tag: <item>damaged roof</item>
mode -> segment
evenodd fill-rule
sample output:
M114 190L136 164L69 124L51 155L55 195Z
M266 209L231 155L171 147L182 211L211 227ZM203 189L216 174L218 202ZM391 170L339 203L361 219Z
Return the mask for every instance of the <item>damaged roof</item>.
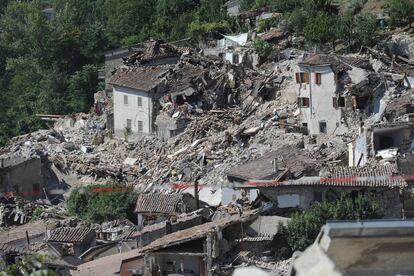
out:
M319 54L315 54L306 58L306 59L299 63L299 65L314 66L332 66L333 70L341 72L342 71L346 71L352 69L352 67L333 55Z
M386 165L369 166L361 167L333 167L329 169L330 177L322 179L321 183L334 186L350 186L373 187L404 187L408 185L403 178L399 175L398 168L396 164L388 164Z
M189 88L197 89L196 85L198 79L203 77L207 72L206 70L200 69L200 67L194 66L186 64L177 70L171 73L170 80L171 80L168 85L170 94L177 94L181 93L185 91ZM189 94L185 96L190 96Z
M287 169L291 173L295 175L301 174L304 171L313 166L314 160L308 157L299 149L295 146L287 146L266 154L262 157L231 169L227 174L229 179L235 178L243 181L258 180L263 180L280 179L283 174L287 173ZM275 170L274 160L276 160L276 164L277 170Z
M155 241L139 250L141 253L151 252L168 247L176 245L182 243L206 237L209 233L213 233L219 230L231 225L248 221L256 217L258 214L257 210L253 210L244 212L241 216L237 215L233 215L227 218L199 225L183 230L172 233L162 237L156 240Z
M142 67L130 69L120 69L114 74L110 80L110 84L125 87L133 88L139 90L145 91L149 91L156 86L161 82L161 76L169 70L172 66L155 66L153 67Z
M148 194L141 193L138 198L136 205L135 212L140 213L160 213L169 214L177 212L178 204L183 201L184 195L183 193L166 194L160 193L146 193Z
M4 243L0 243L0 255L5 254L9 254L11 253L25 255L33 253L33 252L23 247L18 247L12 246L8 244Z
M145 47L141 49L137 49L137 51L133 54L128 57L129 62L133 61L142 64L155 60L172 57L177 57L177 58L181 56L181 51L176 47L170 44L165 43L161 40L150 40L145 43Z
M49 238L47 238L47 242L58 242L77 243L81 243L86 240L89 236L95 235L95 230L89 227L62 227L51 230L51 233Z
M285 34L282 30L278 29L272 29L262 34L260 37L262 40L269 41L274 39L279 40L277 39L282 39L285 35Z

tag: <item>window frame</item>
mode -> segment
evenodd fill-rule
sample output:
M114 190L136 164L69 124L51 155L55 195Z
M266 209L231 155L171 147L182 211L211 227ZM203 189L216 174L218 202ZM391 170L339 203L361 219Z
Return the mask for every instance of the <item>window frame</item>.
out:
M298 104L300 108L309 108L310 106L310 98L308 97L298 97L297 102L298 100Z
M141 96L138 96L137 99L137 104L138 108L142 108L143 106L143 100Z
M123 103L124 105L128 105L128 95L123 95Z
M143 121L139 121L138 119L137 123L137 127L138 133L143 133Z
M130 131L132 130L132 119L128 119L127 117L126 122L126 129Z
M315 75L315 84L320 85L321 85L321 78L322 74L320 72L316 72Z

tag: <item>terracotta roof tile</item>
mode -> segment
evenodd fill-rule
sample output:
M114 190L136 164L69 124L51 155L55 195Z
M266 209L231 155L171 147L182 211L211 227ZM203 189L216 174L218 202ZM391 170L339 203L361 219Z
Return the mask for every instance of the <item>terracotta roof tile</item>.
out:
M161 82L161 76L169 70L172 66L154 66L150 67L142 67L131 69L118 69L116 73L112 77L110 80L110 84L119 86L132 88L144 91L149 91Z
M177 207L178 203L182 201L184 194L180 193L171 194L155 193L149 193L147 194L140 194L137 200L135 212L144 213L164 213L168 214L177 212Z
M95 235L95 231L91 228L87 227L61 227L55 229L51 231L51 235L50 236L47 240L49 242L60 242L77 243L81 243L90 236Z

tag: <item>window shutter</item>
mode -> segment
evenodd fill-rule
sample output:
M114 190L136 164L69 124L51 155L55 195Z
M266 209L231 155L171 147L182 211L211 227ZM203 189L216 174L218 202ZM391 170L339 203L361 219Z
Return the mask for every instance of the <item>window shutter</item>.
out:
M304 73L304 82L308 84L309 84L309 73Z
M295 76L296 74L296 83L300 83L300 73L296 73Z
M315 83L319 85L321 84L321 73L315 73Z
M298 96L297 101L298 107L302 107L301 102L301 98L299 97Z

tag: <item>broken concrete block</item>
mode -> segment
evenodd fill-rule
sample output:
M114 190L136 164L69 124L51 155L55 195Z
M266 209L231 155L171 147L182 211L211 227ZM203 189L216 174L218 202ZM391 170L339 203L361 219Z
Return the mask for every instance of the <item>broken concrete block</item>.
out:
M248 135L253 135L255 134L262 129L262 126L256 126L258 127L253 127L245 130L244 129L243 134Z
M125 159L123 163L124 165L128 165L132 166L135 165L138 160L137 158L131 158L129 157Z
M48 135L47 140L49 144L60 144L61 142L60 140L50 135Z

